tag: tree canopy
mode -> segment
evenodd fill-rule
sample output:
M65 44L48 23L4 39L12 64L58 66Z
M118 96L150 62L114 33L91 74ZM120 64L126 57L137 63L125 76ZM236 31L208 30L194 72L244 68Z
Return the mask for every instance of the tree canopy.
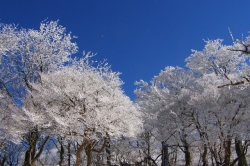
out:
M112 71L110 65L105 61L96 62L92 60L95 54L88 52L80 57L73 58L78 51L78 46L73 41L75 37L56 21L41 22L39 30L20 28L14 25L0 24L0 119L0 164L5 165L13 165L34 166L38 164L82 165L118 164L161 165L161 155L163 159L167 157L170 165L184 164L187 166L200 164L205 165L233 165L238 162L238 165L247 165L247 152L249 144L249 112L250 108L249 87L250 80L249 69L249 58L250 36L243 40L234 39L232 33L232 45L223 45L223 39L205 41L204 50L192 50L192 54L186 58L186 67L180 67L168 66L148 82L141 80L136 82L136 100L132 102L122 89L123 82L120 78L120 73Z

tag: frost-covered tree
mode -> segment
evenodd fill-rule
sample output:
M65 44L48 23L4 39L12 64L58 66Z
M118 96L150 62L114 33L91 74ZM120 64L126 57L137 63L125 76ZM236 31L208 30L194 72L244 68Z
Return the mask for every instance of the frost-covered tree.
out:
M34 90L31 84L34 83L40 83L40 74L53 71L64 65L64 63L68 61L71 55L77 52L77 45L71 42L72 39L71 34L67 34L65 28L59 25L58 26L58 21L53 21L41 23L39 30L27 29L19 29L13 25L9 25L1 24L0 27L0 72L0 76L1 90L3 91L1 99L6 99L11 100L13 105L18 108L11 107L10 111L15 112L9 116L14 122L9 131L14 131L10 133L17 138L23 138L29 145L26 155L24 165L32 165L41 153L43 146L39 149L37 149L37 143L42 131L44 131L44 128L40 128L32 122L32 120L28 118L24 109L20 109L23 105L23 101L26 97L28 93ZM49 135L47 135L44 143L49 139ZM28 96L30 101L32 103L32 97ZM33 109L39 109L34 107Z
M192 72L186 70L179 67L166 67L166 69L160 72L159 76L155 76L149 84L143 81L137 82L137 84L139 87L135 92L137 96L136 101L143 111L145 111L146 130L151 130L155 128L157 129L157 137L159 142L168 141L169 144L172 145L180 146L183 151L185 155L186 161L186 166L191 164L190 147L195 141L192 137L193 134L195 134L193 125L190 116L192 110L188 107L188 102L190 99L190 93L194 88L194 82L195 78Z
M74 37L66 33L66 29L58 24L58 21L42 22L39 30L27 29L20 29L13 25L0 24L0 68L1 72L0 77L0 96L1 122L0 127L2 140L9 138L15 138L15 142L22 141L27 147L24 157L24 166L35 165L36 161L43 153L46 144L52 136L53 140L60 138L67 139L60 142L66 141L77 142L76 161L76 165L80 164L81 151L85 150L87 157L88 165L91 164L92 157L91 153L101 151L105 146L98 150L92 147L99 141L103 143L108 136L112 138L118 138L122 135L132 137L136 135L142 125L141 117L139 110L136 106L123 92L121 88L122 82L119 77L119 73L112 72L109 66L101 63L94 67L89 61L89 54L84 58L80 60L72 60L71 55L77 52L78 48L76 44L71 42ZM64 152L60 151L60 163L62 164ZM12 125L5 125L8 123Z
M229 89L227 88L218 88L217 86L222 84L224 82L221 80L219 81L214 73L204 75L202 78L197 79L197 83L199 87L203 89L192 94L191 99L189 102L193 110L193 122L196 126L196 128L200 138L200 142L204 144L204 150L202 156L202 161L208 165L207 161L207 155L209 151L214 159L215 163L224 165L228 165L233 161L230 159L232 156L232 150L231 152L232 142L237 138L237 142L235 142L236 148L240 144L236 143L241 140L248 140L248 133L246 129L247 119L249 119L248 113L249 107L248 103L249 99L248 95L250 91L246 89L244 92L234 87ZM240 151L241 155L244 154Z
M18 38L16 33L17 31L17 29L15 25L8 25L1 23L0 24L0 55L2 56L8 52L11 51L16 50L18 47L19 38Z
M250 41L248 36L245 41L239 42L241 41L236 40L233 45L222 45L223 40L219 39L206 41L206 45L202 51L192 50L193 54L186 58L187 66L192 70L200 74L211 73L215 73L219 78L223 79L222 85L218 85L218 87L231 86L243 84L249 82L248 75L249 71L249 66L247 63L247 59L250 57L246 54L244 54L244 51L240 52L239 50L243 49L242 47Z
M247 71L248 67L245 62L245 58L240 55L238 60L234 51L232 54L228 47L220 46L220 39L207 44L202 52L196 51L187 60L189 69L184 69L176 67L168 67L157 76L155 76L149 84L143 81L137 82L138 88L135 92L137 96L137 103L145 113L145 126L148 131L157 129L157 137L159 141L167 141L169 145L177 145L185 154L186 165L191 165L191 147L196 146L201 150L200 155L200 160L204 166L213 163L221 165L229 165L238 161L242 163L247 163L244 158L248 145L248 131L247 127L249 116L249 88L245 86L243 92L240 87L222 88L221 85L225 85L232 80L239 78L239 73L243 70ZM236 158L232 158L232 147L234 141L235 147ZM226 65L224 71L220 66ZM230 56L235 58L232 60L229 59ZM208 162L208 155L211 156ZM224 57L227 53L229 57Z
M119 73L111 71L110 67L105 63L101 63L95 67L90 64L89 58L90 54L87 54L85 58L78 60L80 61L73 60L66 66L62 67L57 71L41 74L41 84L37 84L33 83L32 86L35 90L31 91L30 94L32 97L32 103L27 100L27 105L30 106L27 110L31 110L29 115L36 117L36 123L42 123L52 129L54 133L58 133L62 136L71 137L78 141L80 145L76 153L76 165L80 165L80 158L81 152L85 149L87 157L87 165L92 165L92 152L102 151L93 148L93 144L97 141L106 139L107 135L114 138L118 138L123 135L130 137L134 137L138 131L139 133L142 122L140 118L141 114L139 110L123 92L121 88L122 82L119 77ZM38 107L41 108L34 111L31 107Z
M0 119L1 117L0 124L0 147L4 144L4 140L8 140L9 138L8 127L13 122L11 118L11 112L16 109L18 109L15 104L9 93L6 90L6 86L1 78L0 83L0 114L1 112ZM16 27L13 25L7 25L0 23L0 62L1 62L4 55L5 54L10 51L13 50L17 49L18 39L16 35Z
M26 94L28 90L32 90L31 83L40 81L40 73L46 73L54 70L61 66L68 61L71 55L77 52L77 45L71 42L72 38L70 34L66 34L66 29L58 24L58 21L41 23L40 30L27 29L15 30L13 37L6 41L4 45L12 45L14 46L7 49L3 49L1 56L1 78L3 83L7 88L6 90L13 96L17 99L21 100ZM2 29L3 33L5 33L6 29ZM4 40L4 38L0 40Z
M246 60L248 59L248 54L243 51L247 48L248 37L245 41L235 40L232 46L228 46L222 45L222 40L211 40L206 42L205 48L201 51L193 51L192 55L186 59L187 65L189 68L200 76L197 82L203 90L199 93L195 93L189 103L196 109L196 117L194 119L198 125L197 131L203 135L203 139L206 138L206 144L210 144L210 151L213 156L216 163L227 165L232 164L239 160L239 164L245 164L246 160L244 158L248 144L248 132L246 127L247 123L249 106L249 89L247 85L248 81L249 66ZM235 147L238 157L231 161L231 153L232 140L235 140ZM220 145L217 145L213 140L219 141ZM244 146L242 146L242 140L244 140ZM218 151L218 147L224 150Z

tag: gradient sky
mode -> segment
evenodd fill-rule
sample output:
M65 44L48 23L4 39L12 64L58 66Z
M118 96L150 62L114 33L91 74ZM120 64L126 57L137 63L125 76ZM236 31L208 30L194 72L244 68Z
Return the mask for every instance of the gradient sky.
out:
M19 27L37 29L43 20L59 20L59 24L67 28L67 31L78 37L75 41L79 47L79 57L85 49L85 51L91 51L98 54L92 59L100 61L104 59L111 65L113 71L118 71L122 73L121 78L125 83L123 87L126 94L134 100L134 96L133 92L135 89L134 82L142 79L146 81L150 80L167 66L186 66L184 61L191 53L191 49L201 50L204 46L203 40L220 38L225 40L225 44L232 44L228 29L230 28L235 38L242 38L242 34L246 37L250 29L249 10L250 4L250 0L148 0L0 0L0 22L9 24L14 23L19 25Z

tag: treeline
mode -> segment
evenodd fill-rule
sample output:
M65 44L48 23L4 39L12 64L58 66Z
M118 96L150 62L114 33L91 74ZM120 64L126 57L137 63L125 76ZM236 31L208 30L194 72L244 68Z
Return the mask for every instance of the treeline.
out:
M161 165L162 160L171 165L214 165L218 166L239 165L247 165L247 151L249 144L249 91L250 75L248 58L249 54L250 38L248 37L244 40L237 40L232 37L233 44L226 46L222 44L222 40L208 40L203 51L194 51L186 60L187 64L186 68L176 67L167 67L163 70L148 83L142 80L136 83L136 101L132 102L123 92L121 87L123 83L118 72L113 72L107 62L95 62L90 59L95 55L89 52L78 58L71 58L78 50L77 44L71 41L75 38L55 21L41 23L39 30L27 29L21 29L13 25L0 24L0 114L0 165L21 165L25 166L52 165L88 165Z
M193 53L186 60L186 68L174 67L167 67L149 83L143 81L137 82L138 88L135 92L137 96L137 102L141 108L142 112L146 113L145 121L146 131L153 133L156 138L160 141L164 141L171 147L175 147L175 149L183 152L186 166L197 165L207 165L226 166L238 164L239 165L247 165L247 151L249 144L249 94L249 86L250 81L249 76L249 53L250 39L248 36L244 41L236 40L232 37L233 41L233 45L227 46L223 45L220 39L206 41L206 45L202 51L193 50ZM175 155L175 162L171 164L175 165L178 155Z

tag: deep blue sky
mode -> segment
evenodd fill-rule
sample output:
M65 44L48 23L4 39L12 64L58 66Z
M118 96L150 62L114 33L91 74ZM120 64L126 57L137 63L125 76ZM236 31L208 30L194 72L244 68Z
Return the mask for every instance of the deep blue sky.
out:
M0 0L0 22L5 23L12 23L19 24L19 27L38 29L40 22L48 18L48 20L60 20L59 24L67 28L66 30L79 38L75 40L79 47L79 55L84 51L91 51L99 54L93 59L98 60L107 59L108 63L112 65L112 70L122 72L121 78L126 83L123 87L127 95L134 99L134 82L142 79L148 81L156 75L167 66L185 66L184 59L191 54L191 49L201 50L204 45L203 39L213 39L220 38L225 39L226 45L231 43L228 27L229 26L235 37L241 38L241 35L247 36L250 29L249 10L250 4L249 0L170 0Z

